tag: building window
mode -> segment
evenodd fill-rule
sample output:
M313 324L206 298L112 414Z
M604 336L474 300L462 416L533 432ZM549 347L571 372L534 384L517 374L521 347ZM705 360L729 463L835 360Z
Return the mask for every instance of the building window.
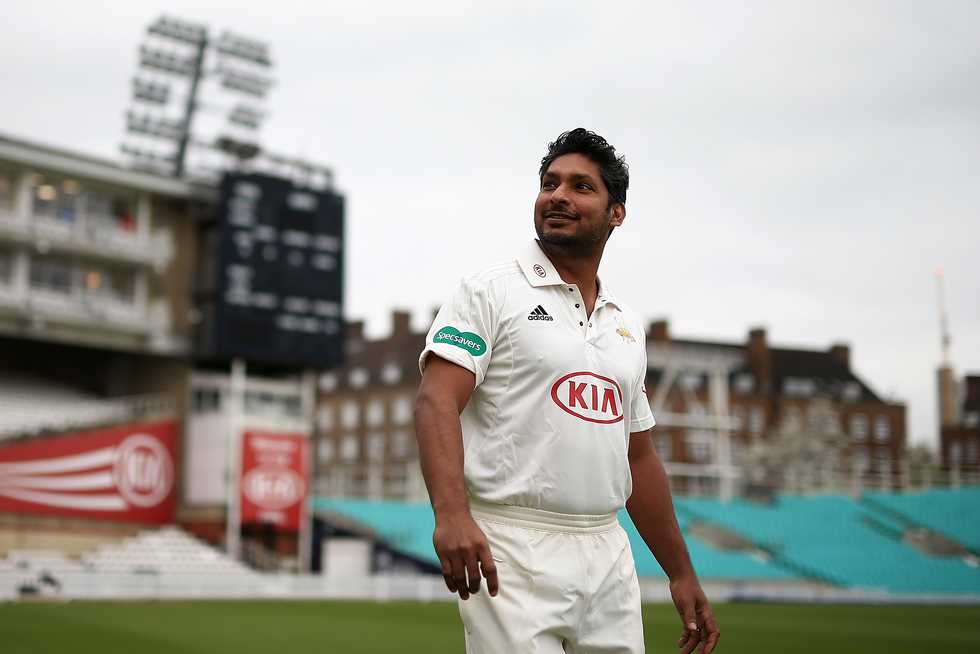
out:
M797 378L789 377L784 380L783 387L784 393L789 396L800 397L808 397L813 395L816 390L816 384L814 380L809 378Z
M54 291L65 294L70 293L72 289L72 268L67 262L45 258L35 257L31 259L30 272L30 283L33 288Z
M320 463L328 463L334 458L334 443L332 439L326 438L322 438L318 441L317 452L317 456Z
M850 423L850 432L853 439L859 442L866 439L868 430L867 419L864 414L855 414L851 416Z
M317 414L317 427L320 432L327 432L333 429L335 425L335 411L333 405L323 404L318 407Z
M862 391L859 383L855 381L850 381L845 383L842 390L842 396L845 401L850 402L855 402L861 399Z
M218 389L206 388L198 388L193 391L192 398L192 405L194 413L200 413L217 412L221 410L221 394Z
M884 442L888 440L891 434L889 423L886 416L877 416L874 421L874 436L877 441Z
M369 375L367 370L361 366L350 371L348 378L349 384L354 388L358 389L366 386L369 380Z
M961 446L959 442L952 442L949 447L949 458L951 467L956 467L960 464L962 459L961 456L962 451Z
M744 428L745 422L745 412L743 407L739 406L733 406L730 415L732 421L731 428L736 431L740 431Z
M840 418L836 411L831 411L826 415L825 430L825 434L832 436L839 436L841 432Z
M749 418L749 431L754 434L761 434L764 428L764 414L761 407L755 406L750 409Z
M707 462L710 457L710 443L699 441L694 441L686 444L689 459L694 462L700 463Z
M658 456L661 461L671 461L673 456L672 447L672 438L670 434L660 434L654 439L655 448Z
M384 461L385 439L384 433L379 432L373 432L368 436L367 445L367 455L370 461Z
M319 376L319 387L321 391L327 392L331 392L336 389L338 382L337 376L332 373L325 373Z
M797 407L793 406L789 406L785 410L782 422L782 430L787 433L799 433L803 427L801 410Z
M0 285L10 285L13 277L13 254L10 250L0 249Z
M392 437L392 454L395 459L408 459L412 452L413 437L410 431L406 430L395 431Z
M854 451L853 460L855 467L858 471L864 471L868 469L869 458L867 452L862 448L861 448Z
M384 423L384 406L381 400L377 399L373 399L366 405L366 423L368 426L377 427Z
M32 190L33 210L34 215L44 217L53 218L70 224L74 222L77 216L79 189L78 183L72 180L68 180L58 183L46 179L42 176L36 176L34 186Z
M397 364L389 363L382 367L380 377L385 384L392 385L396 384L401 380L402 374L401 368Z
M357 459L359 455L359 441L356 435L346 435L341 442L341 448L340 455L343 461L347 462L351 462Z
M395 424L402 425L412 422L412 402L410 396L400 396L394 400L392 405L393 421Z
M358 426L360 417L359 412L359 407L357 402L353 400L348 400L344 402L341 411L341 423L344 428L351 429Z
M755 388L755 379L753 373L740 373L735 377L734 384L736 393L745 394L749 394L753 392Z
M7 213L13 210L14 206L15 190L14 176L5 172L0 172L0 213Z
M964 426L967 428L975 428L980 425L980 412L975 411L965 412L964 421Z
M883 448L879 448L874 451L874 465L877 470L883 472L889 470L891 466L891 455L888 449Z
M683 373L679 381L681 388L686 391L698 391L702 386L702 375L695 373Z
M965 461L968 463L977 463L980 456L980 445L976 439L967 441L965 449Z

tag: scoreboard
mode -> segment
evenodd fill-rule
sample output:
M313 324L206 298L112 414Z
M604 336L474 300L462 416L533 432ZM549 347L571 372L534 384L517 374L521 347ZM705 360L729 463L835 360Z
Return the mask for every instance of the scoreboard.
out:
M341 364L343 352L343 294L344 198L334 192L313 190L295 185L292 181L263 174L227 173L221 181L216 223L209 238L202 238L205 274L214 279L202 280L209 289L198 344L198 356L214 359L241 357L250 362L299 367L330 368Z

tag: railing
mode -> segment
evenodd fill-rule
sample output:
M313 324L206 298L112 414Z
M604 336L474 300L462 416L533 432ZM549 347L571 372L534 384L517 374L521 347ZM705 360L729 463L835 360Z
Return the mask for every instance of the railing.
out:
M8 212L0 212L0 239L23 241L34 243L42 248L62 248L100 258L152 265L159 270L165 268L173 258L174 252L173 236L168 229L160 229L151 233L108 226L104 216L80 213L74 215L70 221L36 214L24 220Z

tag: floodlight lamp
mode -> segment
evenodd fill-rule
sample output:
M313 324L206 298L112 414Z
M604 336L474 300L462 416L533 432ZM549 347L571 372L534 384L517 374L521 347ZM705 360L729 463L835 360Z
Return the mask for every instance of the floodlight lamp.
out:
M142 66L160 71L183 76L192 76L194 73L195 65L193 60L185 57L180 57L173 53L153 48L143 45L140 49L140 62Z

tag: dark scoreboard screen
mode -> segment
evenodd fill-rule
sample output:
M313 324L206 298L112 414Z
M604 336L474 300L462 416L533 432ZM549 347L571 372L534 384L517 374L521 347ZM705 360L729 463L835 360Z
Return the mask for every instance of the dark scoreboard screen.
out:
M344 198L336 193L300 188L288 180L261 174L228 173L222 179L218 209L216 279L209 355L219 358L241 357L249 361L300 367L325 368L341 365L343 350L343 286Z

